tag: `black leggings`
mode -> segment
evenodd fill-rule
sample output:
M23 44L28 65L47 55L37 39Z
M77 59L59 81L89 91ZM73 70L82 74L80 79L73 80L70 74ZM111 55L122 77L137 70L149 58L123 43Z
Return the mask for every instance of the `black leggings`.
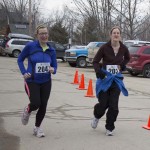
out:
M114 81L111 86L108 90L109 91L103 92L101 91L99 94L98 99L99 103L97 103L94 107L94 116L99 119L105 114L106 109L108 109L106 116L106 126L105 124L106 129L111 130L113 130L115 128L114 123L116 121L119 111L118 104L119 100L120 90L118 87L118 86Z
M25 88L26 92L29 97L30 102L28 106L29 106L29 113L38 109L36 116L35 126L38 127L40 126L44 117L46 112L47 104L50 94L51 90L51 80L45 83L39 84L31 82L33 83L26 83Z

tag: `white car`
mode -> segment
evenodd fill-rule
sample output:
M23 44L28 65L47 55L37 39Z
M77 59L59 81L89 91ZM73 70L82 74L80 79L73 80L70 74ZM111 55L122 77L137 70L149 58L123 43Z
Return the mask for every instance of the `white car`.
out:
M127 40L123 42L127 47L129 47L136 44L150 44L150 42L149 41L145 41L133 40Z
M14 38L11 39L6 43L5 52L6 53L10 56L16 57L17 58L27 43L32 41L34 40L26 39L22 39L18 38L20 39Z

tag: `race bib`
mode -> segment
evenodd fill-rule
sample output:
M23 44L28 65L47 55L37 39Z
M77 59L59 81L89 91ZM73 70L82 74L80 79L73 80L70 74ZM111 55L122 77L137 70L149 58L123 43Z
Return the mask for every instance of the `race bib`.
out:
M120 72L119 71L118 65L107 65L106 68L106 70L112 74L116 74Z
M35 72L38 73L45 73L49 72L50 63L36 63Z

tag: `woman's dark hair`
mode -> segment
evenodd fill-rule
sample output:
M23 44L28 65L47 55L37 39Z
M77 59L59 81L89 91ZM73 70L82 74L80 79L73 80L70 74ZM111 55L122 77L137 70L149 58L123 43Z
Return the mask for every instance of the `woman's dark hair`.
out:
M110 33L111 35L114 29L118 29L120 32L121 35L121 28L119 26L115 26L111 28Z

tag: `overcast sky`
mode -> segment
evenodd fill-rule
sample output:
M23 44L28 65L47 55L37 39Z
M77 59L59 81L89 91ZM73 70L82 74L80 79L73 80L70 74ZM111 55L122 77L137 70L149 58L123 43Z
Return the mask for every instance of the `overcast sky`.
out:
M55 11L55 9L57 10L61 10L63 7L63 5L67 5L69 8L69 6L73 6L74 5L73 0L41 0L41 4L40 6L42 14L46 15L47 13L47 15L52 13L54 9ZM150 8L150 0L146 0L142 3L140 3L140 9L142 8L143 10L143 7L145 11L150 13L150 10L148 12L148 7Z
M46 8L45 9L45 12L48 13L49 13L55 9L62 9L63 5L70 5L72 1L73 0L42 0L41 5L42 9Z

